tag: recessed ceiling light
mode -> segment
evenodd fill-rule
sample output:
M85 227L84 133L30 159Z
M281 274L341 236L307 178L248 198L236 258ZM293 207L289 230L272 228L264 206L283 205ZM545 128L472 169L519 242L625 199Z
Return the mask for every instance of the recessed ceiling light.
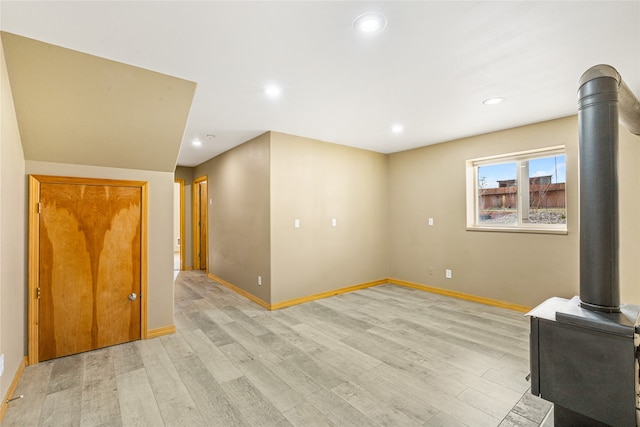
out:
M488 105L495 105L500 103L504 101L506 99L502 97L491 97L493 98L488 98L482 101L483 104Z
M404 128L402 125L398 124L391 126L391 131L394 133L398 134L403 132Z
M282 89L278 86L274 85L270 85L265 88L265 93L268 97L272 98L276 98L280 96L282 92Z
M371 13L366 13L359 16L354 20L353 25L354 29L360 32L367 33L381 32L385 29L387 24L387 20L385 16L379 13L373 12L369 12Z
M194 140L192 143L193 146L198 147L202 145L202 142L198 140Z

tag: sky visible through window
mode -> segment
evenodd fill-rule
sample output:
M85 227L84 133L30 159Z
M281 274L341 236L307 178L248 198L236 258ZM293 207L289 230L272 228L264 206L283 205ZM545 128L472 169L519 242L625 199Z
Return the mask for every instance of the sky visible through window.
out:
M529 177L547 176L551 176L551 183L566 183L566 160L565 155L548 157L529 160ZM505 180L512 180L516 179L516 162L507 162L507 163L488 165L478 167L478 177L480 188L498 188L498 181Z

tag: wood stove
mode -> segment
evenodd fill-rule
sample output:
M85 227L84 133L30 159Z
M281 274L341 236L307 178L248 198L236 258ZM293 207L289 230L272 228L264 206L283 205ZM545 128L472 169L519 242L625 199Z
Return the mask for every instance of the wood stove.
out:
M551 298L528 313L531 319L530 354L532 393L554 403L554 423L555 427L574 426L640 426L640 306L620 304L618 248L618 178L617 173L619 120L632 133L640 136L640 104L614 68L607 65L597 65L586 71L580 79L579 98L580 206L580 296L571 299Z

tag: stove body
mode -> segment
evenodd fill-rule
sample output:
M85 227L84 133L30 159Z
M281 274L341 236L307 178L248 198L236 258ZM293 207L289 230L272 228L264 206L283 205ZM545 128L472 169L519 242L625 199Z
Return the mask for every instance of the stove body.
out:
M622 305L620 313L601 313L582 308L578 297L571 299L551 298L531 311L530 359L531 363L531 393L554 403L555 426L633 426L640 425L639 397L640 389L638 369L638 358L640 306Z

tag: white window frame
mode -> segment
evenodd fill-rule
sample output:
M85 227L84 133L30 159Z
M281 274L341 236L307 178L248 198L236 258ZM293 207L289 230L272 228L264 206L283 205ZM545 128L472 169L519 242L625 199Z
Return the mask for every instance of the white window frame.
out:
M528 209L522 209L523 205L529 207L529 178L528 161L540 158L564 155L566 160L566 150L564 145L550 147L513 153L466 160L467 231L475 231L519 232L530 233L567 234L567 224L550 224L528 223L523 220L526 212L528 216ZM484 224L476 222L479 215L478 178L478 167L495 164L513 163L516 162L517 196L517 224ZM566 201L567 184L565 182L565 207Z

